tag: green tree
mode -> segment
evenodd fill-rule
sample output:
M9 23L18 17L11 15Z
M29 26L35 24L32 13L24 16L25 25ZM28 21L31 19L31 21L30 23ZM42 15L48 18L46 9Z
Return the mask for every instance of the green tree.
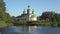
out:
M43 12L41 16L39 17L46 20L47 18L51 21L53 22L55 19L55 15L54 17L55 13L56 12L50 11L46 11L48 12Z
M13 24L11 20L12 20L10 15L6 12L6 6L5 8L6 5L4 1L5 0L0 0L0 21L2 21L8 25L9 25L9 26Z
M2 0L0 0L0 20L1 20L5 21L6 17L6 13L5 10L6 12L5 2Z

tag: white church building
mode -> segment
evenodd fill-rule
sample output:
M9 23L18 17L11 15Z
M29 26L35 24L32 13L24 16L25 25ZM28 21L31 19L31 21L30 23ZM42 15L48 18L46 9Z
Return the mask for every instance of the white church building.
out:
M24 10L23 13L19 16L16 17L16 20L22 20L33 21L37 21L37 17L34 12L34 10L32 10L31 12L30 7L28 4L28 8L26 12L24 8Z

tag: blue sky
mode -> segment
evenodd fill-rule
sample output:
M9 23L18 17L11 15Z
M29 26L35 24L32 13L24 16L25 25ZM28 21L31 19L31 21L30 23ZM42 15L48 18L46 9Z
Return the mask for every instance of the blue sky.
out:
M58 13L60 13L59 10L60 12L60 0L4 0L4 1L6 4L6 11L12 16L16 16L21 15L24 9L27 10L28 3L30 5L31 11L33 8L37 16L41 15L43 13L41 12L48 11L54 11Z

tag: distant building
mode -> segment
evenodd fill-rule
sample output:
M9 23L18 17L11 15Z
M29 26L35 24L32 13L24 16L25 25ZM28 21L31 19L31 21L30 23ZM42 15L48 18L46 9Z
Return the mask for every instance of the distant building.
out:
M30 11L30 6L28 4L28 8L26 12L24 8L23 14L21 14L21 15L16 17L16 20L22 20L33 21L37 21L37 18L34 12L34 10Z

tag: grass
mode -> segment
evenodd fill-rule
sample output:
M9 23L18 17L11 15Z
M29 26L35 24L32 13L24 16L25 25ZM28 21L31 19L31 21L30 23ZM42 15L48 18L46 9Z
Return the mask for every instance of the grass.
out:
M0 21L0 28L5 28L6 27L13 26L13 23L7 23L3 21Z
M3 28L7 26L7 25L4 21L0 21L0 28Z

